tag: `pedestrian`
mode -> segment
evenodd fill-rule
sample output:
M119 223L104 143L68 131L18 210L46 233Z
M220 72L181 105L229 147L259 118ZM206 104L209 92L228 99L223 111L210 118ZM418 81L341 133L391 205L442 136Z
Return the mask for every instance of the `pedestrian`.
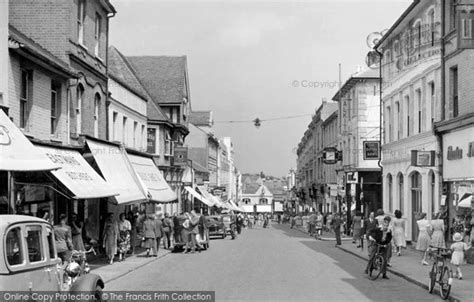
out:
M66 214L60 214L59 219L59 223L54 226L54 232L56 249L58 257L64 262L69 260L71 253L73 249L72 236L71 228L67 224L67 218Z
M352 227L351 225L353 236L353 243L357 244L357 248L359 248L361 247L362 227L362 213L358 210L357 210L352 220Z
M383 223L385 217L386 217L384 212L381 208L377 210L377 215L375 218L377 221L379 226L381 226ZM388 260L387 266L390 267L391 267L390 261L392 256L392 243L390 242L387 247L387 262ZM390 224L389 227L390 228L391 228Z
M171 249L171 234L173 227L173 222L168 213L165 213L163 221L163 225L164 239L163 243L165 249Z
M119 262L120 262L126 258L127 253L130 249L130 239L131 229L132 229L130 221L126 220L124 212L119 215L118 230L119 231L118 242Z
M431 225L433 233L432 232L431 238L430 245L434 247L441 248L446 248L445 240L444 236L445 232L445 228L443 219L439 219L440 214L438 213L431 222Z
M173 230L174 244L176 247L176 244L180 243L183 241L182 234L182 228L183 230L182 223L185 221L181 221L180 218L179 216L178 218L178 214L177 211L174 215L172 220L173 224Z
M405 226L405 221L402 217L402 212L398 209L394 211L395 217L392 222L393 230L393 243L395 246L397 253L398 256L402 255L401 254L401 250L406 247Z
M386 245L386 247L382 248L382 254L385 260L383 266L381 270L383 280L384 279L389 279L386 274L388 264L388 260L389 244L392 238L392 233L389 227L391 220L391 216L385 216L382 223L379 227L372 230L369 234L369 240L381 245ZM367 274L372 261L376 254L377 250L376 248L372 249L368 264L366 268L365 273Z
M144 239L142 248L146 248L146 257L150 257L150 249L152 252L151 256L157 256L156 236L156 229L155 218L153 214L147 214L146 219L143 224Z
M105 249L108 263L112 265L114 257L117 252L118 229L118 226L114 218L114 213L110 212L107 216L104 226L103 231L103 246Z
M317 217L317 213L313 210L310 216L309 215L308 224L308 232L310 236L311 236L315 235L316 223Z
M417 222L419 233L416 245L416 250L423 252L423 257L421 263L423 265L429 265L429 264L426 260L429 247L431 239L429 232L431 230L431 226L430 222L426 219L426 213L420 213L419 218Z
M208 218L204 215L200 215L199 220L198 227L199 225L199 235L202 241L203 242L207 244L207 247L209 247L209 223L210 225Z
M329 232L331 232L332 226L332 220L334 219L334 215L330 212L329 211L327 218L327 228Z
M84 226L83 222L78 219L78 215L75 213L73 213L72 216L71 228L72 236L72 241L74 250L81 251L85 251L85 249L82 236L83 224Z
M187 242L185 250L183 252L188 254L191 250L191 253L195 253L197 245L196 238L196 236L199 232L198 226L199 220L199 218L194 210L192 210L190 215L189 213L185 213L186 217L187 217L183 225L185 228L187 232L186 233L186 242Z
M363 233L364 233L367 239L368 239L370 232L378 227L378 222L375 218L375 216L374 212L370 212L369 217L364 221L364 225L363 229L364 229ZM369 257L372 252L372 250L374 247L373 241L368 241L368 249Z
M155 218L155 230L156 250L156 255L155 253L156 257L158 254L161 242L161 240L164 234L163 225L161 214L159 214L157 218L156 220Z
M130 241L130 250L131 254L134 254L135 252L136 243L137 235L137 223L138 211L135 215L132 211L129 211L127 214L127 219L130 223L131 224Z
M465 261L464 256L465 252L471 248L471 243L467 244L466 243L462 241L463 237L461 233L456 233L453 235L453 239L454 243L450 246L450 248L453 252L451 258L451 264L455 265L456 267L456 272L455 277L456 277L461 280L462 278L462 272L460 267L464 264Z
M321 239L322 234L323 222L324 218L322 214L318 211L316 214L315 228L316 236L317 239Z
M236 218L237 219L236 222L237 233L240 234L241 234L241 231L243 223L243 219L241 214L238 214Z
M277 216L278 224L281 224L281 216L279 213Z
M342 221L338 213L336 213L331 220L331 226L334 230L336 241L336 246L341 245L341 225Z

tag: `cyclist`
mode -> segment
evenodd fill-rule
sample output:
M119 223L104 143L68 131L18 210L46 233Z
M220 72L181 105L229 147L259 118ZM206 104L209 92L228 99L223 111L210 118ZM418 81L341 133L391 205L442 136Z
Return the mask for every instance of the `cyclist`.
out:
M391 216L384 216L382 225L370 231L368 235L369 240L381 245L386 245L391 242L392 236L391 230L389 229L389 225L391 220ZM382 248L382 254L384 258L384 265L381 271L383 275L382 278L385 279L389 279L386 274L387 267L388 253L389 252L387 248ZM367 273L372 260L375 256L377 252L377 248L375 246L371 251L369 261L365 271L366 275Z

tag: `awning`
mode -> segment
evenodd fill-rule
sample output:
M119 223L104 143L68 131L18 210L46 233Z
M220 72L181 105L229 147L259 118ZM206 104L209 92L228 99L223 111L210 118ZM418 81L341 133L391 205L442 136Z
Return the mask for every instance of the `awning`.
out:
M9 171L41 171L58 169L59 165L55 164L50 160L28 140L18 127L14 124L4 112L3 110L0 110L0 170Z
M177 194L173 191L164 178L161 172L154 163L152 159L148 157L141 156L130 154L128 154L131 163L140 180L144 186L144 188L148 193L149 201L161 203L165 203L170 202L177 200Z
M62 168L51 172L65 187L73 193L75 199L85 199L109 197L111 196L118 195L118 192L109 185L104 180L87 162L77 150L57 148L47 146L36 146L37 149L42 151L49 159L51 164L58 165Z
M233 200L229 200L229 202L231 205L233 209L233 210L237 211L242 212L242 209L241 209L237 206Z
M199 200L203 203L210 207L212 207L214 204L210 201L205 198L200 194L192 188L188 186L184 186L185 190L191 194L191 195Z
M214 205L212 206L217 206L216 202L212 195L206 190L204 186L197 186L198 189L201 194L202 195L209 201Z
M254 211L254 206L252 205L244 205L242 206L244 211L244 212L249 213L253 213Z
M257 212L271 212L271 205L257 205Z
M87 144L90 149L95 160L102 174L109 185L121 195L114 197L119 204L123 204L147 201L147 196L126 154L125 150L116 145L104 143L88 139Z
M473 194L469 193L465 193L460 199L457 205L459 207L467 208L471 208L473 203L474 197L473 199Z

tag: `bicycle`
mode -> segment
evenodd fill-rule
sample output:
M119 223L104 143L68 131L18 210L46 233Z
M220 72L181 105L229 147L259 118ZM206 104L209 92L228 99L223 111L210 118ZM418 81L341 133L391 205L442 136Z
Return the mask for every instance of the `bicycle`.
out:
M428 289L429 293L432 293L437 282L440 286L440 290L439 293L442 299L446 300L449 296L452 284L453 279L453 275L452 270L448 267L445 260L451 258L451 252L449 249L430 246L431 249L436 249L436 253L430 250L430 256L434 257L433 265L431 270L429 274L430 279Z
M385 266L386 261L384 255L385 251L383 249L387 247L387 245L383 245L375 242L374 243L376 246L376 251L374 255L369 261L370 261L369 265L368 272L369 279L374 280L376 280L382 272L382 270Z

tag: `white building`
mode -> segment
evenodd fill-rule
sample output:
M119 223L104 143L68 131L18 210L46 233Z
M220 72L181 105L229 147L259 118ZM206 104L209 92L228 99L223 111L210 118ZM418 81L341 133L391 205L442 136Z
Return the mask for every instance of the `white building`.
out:
M430 220L432 213L438 211L440 191L440 152L436 137L433 132L433 123L438 119L437 112L441 112L440 102L441 82L441 0L436 0L414 1L383 37L375 47L383 54L382 68L383 86L383 140L382 151L384 210L390 213L399 208L407 220L406 230L407 240L416 240L418 232L416 225L417 213L426 212Z
M127 60L115 47L109 47L109 80L108 85L111 96L109 99L110 103L108 106L108 137L110 141L117 141L123 143L126 147L145 152L147 147L147 105L148 97L146 92L141 86Z

